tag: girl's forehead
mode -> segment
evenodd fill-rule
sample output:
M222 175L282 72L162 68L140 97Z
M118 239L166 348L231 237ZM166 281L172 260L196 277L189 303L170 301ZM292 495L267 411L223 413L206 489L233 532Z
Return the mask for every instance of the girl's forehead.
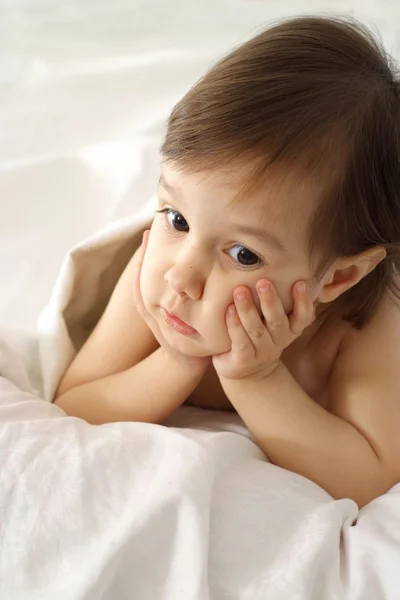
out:
M248 219L254 219L283 224L289 229L296 228L297 232L309 222L321 196L320 184L314 179L293 171L289 172L278 168L270 169L263 179L254 186L248 185L251 177L251 170L241 165L223 167L204 171L190 172L175 168L170 165L164 165L160 180L162 186L182 199L182 202L197 201L204 210L224 211L225 217L243 215Z

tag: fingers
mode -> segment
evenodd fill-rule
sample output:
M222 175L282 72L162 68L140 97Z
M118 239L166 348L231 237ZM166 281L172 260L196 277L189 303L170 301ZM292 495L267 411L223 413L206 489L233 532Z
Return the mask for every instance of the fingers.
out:
M234 348L237 355L254 355L254 347L251 339L248 333L245 329L242 320L239 316L238 311L235 304L231 304L227 309L226 322L229 336L232 343L232 348ZM235 302L236 304L236 297Z
M293 286L292 291L294 303L293 306L293 310L290 316L290 328L294 335L299 336L304 330L307 327L312 323L315 317L315 309L309 288L305 282L299 281Z
M265 325L272 340L275 345L285 347L288 342L288 337L292 335L289 326L289 321L284 309L282 302L278 295L276 290L272 283L267 280L260 280L256 286L260 302L261 310L265 321Z
M238 317L245 331L255 348L259 347L264 342L264 338L268 335L274 344L279 347L285 348L309 326L314 321L314 307L310 292L306 283L302 281L297 282L293 287L293 295L294 301L292 313L288 316L285 311L283 304L274 286L270 281L264 279L257 282L256 288L260 302L261 316L254 303L250 292L245 286L239 286L234 291L234 300Z
M147 247L150 230L145 230L142 237L142 243L141 243L139 255L137 265L137 272L136 279L137 277L137 282L141 280L140 279L141 270Z
M226 314L226 324L229 337L231 341L231 350L221 355L213 356L213 362L218 374L230 378L238 378L257 375L267 376L279 359L280 353L275 346L254 302L250 290L243 286L235 288L233 296L234 304L229 305Z
M144 258L147 246L149 235L149 230L145 230L143 234L142 243L140 247L139 255L136 267L136 273L134 289L134 299L139 312L141 312L142 304L142 299L140 289L140 285L141 271Z
M253 345L242 324L237 311L235 304L228 305L226 313L226 323L227 329L231 342L231 349L227 352L213 356L213 363L219 375L231 378L241 377L249 367L253 365L256 352Z
M146 252L150 230L145 230L143 233L141 246L140 247L140 254L138 264L141 268L142 263Z
M250 291L245 286L240 286L234 289L234 300L238 318L245 331L248 342L250 341L256 347L258 346L266 332L265 326L255 305Z
M234 304L230 304L226 312L226 324L229 337L231 341L231 349L227 352L213 357L213 362L218 374L226 378L251 377L267 377L274 371L280 360L282 352L300 335L306 327L312 323L314 316L313 303L309 289L304 282L297 282L293 289L294 304L293 312L287 316L283 304L273 284L266 279L258 280L256 287L260 303L260 311L255 304L250 290L244 286L239 286L234 289L233 296Z

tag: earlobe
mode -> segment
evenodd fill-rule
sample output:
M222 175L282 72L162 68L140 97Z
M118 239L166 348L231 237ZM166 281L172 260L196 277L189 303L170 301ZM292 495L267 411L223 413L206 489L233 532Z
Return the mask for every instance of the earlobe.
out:
M326 276L320 293L317 300L322 303L327 303L331 302L348 290L353 287L362 279L372 271L386 256L386 250L382 247L374 247L356 255L347 258L339 259L332 266Z

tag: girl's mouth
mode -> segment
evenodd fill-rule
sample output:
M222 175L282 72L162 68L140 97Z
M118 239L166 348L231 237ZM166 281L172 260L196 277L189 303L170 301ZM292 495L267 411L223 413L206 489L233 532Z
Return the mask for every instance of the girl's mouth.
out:
M178 332L184 335L192 335L199 332L193 328L178 317L170 313L165 309L161 306L161 313L164 321L172 327Z

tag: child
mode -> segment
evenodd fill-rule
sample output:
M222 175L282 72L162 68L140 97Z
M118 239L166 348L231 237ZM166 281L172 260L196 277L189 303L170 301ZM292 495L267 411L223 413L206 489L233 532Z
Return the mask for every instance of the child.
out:
M92 423L128 420L160 423L183 403L237 411L270 461L311 479L337 498L352 497L361 507L400 481L400 310L396 300L400 254L400 86L393 74L388 57L370 33L346 19L294 18L263 32L221 60L173 109L162 149L163 164L158 191L158 209L151 228L119 280L103 316L63 378L54 401L70 415L79 416Z

